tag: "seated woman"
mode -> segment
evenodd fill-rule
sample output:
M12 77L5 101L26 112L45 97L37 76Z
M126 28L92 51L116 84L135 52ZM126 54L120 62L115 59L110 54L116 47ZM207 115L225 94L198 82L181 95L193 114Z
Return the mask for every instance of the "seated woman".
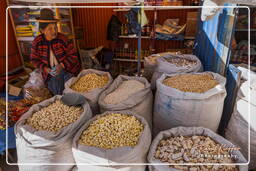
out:
M47 87L54 95L58 94L62 94L64 87L65 82L73 76L79 73L81 67L80 63L78 59L77 52L72 42L66 37L62 34L58 33L57 26L57 22L58 20L54 18L54 12L50 9L42 9L40 12L40 16L37 20L39 21L39 29L41 33L33 40L30 58L33 65L41 71Z

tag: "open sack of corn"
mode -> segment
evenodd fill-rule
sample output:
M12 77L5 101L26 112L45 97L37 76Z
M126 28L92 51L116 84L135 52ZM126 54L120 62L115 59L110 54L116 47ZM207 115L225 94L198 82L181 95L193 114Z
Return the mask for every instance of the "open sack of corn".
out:
M241 151L246 158L249 159L248 152L248 143L250 143L250 161L249 165L249 169L256 169L256 73L249 70L245 68L239 67L237 68L242 71L242 83L238 91L237 96L236 103L234 107L233 113L231 117L227 127L225 131L225 137L230 141L241 148ZM249 134L248 129L250 129L250 134ZM249 72L251 73L249 78ZM249 141L249 137L250 135L250 142ZM248 127L250 123L250 128Z
M192 73L174 74L170 75L164 74L157 80L157 88L154 105L153 121L154 129L154 135L160 131L168 129L179 126L200 126L208 128L215 132L217 131L222 114L224 102L226 96L226 92L225 87L226 79L220 75L215 73L209 72L204 72L202 73Z
M157 67L156 67L153 75L151 81L151 85L154 90L156 85L156 81L163 73L167 74L186 73L198 72L202 70L202 66L200 60L194 55L184 54L180 55L166 54L165 55L160 57L156 59Z
M246 165L237 166L233 165L208 165L210 164L202 165L171 165L174 164L191 164L214 163L225 164L240 163L244 164L248 162L246 160L243 156L238 147L237 147L227 140L210 130L206 128L198 127L177 127L171 129L160 132L154 139L152 143L147 157L150 164L163 163L167 165L155 165L149 166L149 171L248 171L248 166Z
M65 87L64 94L69 93L78 93L84 96L88 102L94 115L100 113L98 103L98 99L100 94L111 84L113 80L110 74L107 72L92 69L88 69L80 72L80 74L76 77L74 77L69 80L65 83Z
M93 116L88 103L86 102L81 106L68 106L62 103L61 96L58 95L53 97L38 104L32 106L29 111L22 116L20 120L16 123L15 127L16 141L18 160L18 164L35 163L68 163L75 164L75 162L72 153L72 140L75 134L80 127ZM55 170L68 171L74 166L70 165L36 165L32 166L26 165L19 165L19 171L34 171L38 170L57 171Z
M129 111L109 111L94 117L90 120L78 131L73 140L73 144L72 149L75 160L77 167L75 170L82 171L88 170L99 171L111 171L115 170L122 171L144 171L146 166L126 165L114 166L110 164L131 163L146 163L146 159L148 151L151 141L151 132L148 124L144 118ZM98 164L105 164L108 166L95 166ZM81 164L97 164L92 166Z
M130 110L139 115L145 118L151 127L152 127L152 113L153 101L153 97L149 82L143 77L136 77L120 75L114 81L100 96L99 99L99 103L100 109L102 113L106 111L115 111Z

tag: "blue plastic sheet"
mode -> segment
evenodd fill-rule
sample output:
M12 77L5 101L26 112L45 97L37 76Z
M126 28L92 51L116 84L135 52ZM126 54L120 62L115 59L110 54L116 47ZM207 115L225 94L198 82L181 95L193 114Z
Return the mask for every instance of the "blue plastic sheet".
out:
M180 34L168 34L160 33L156 33L156 39L159 40L177 40L181 41L184 40L184 36Z
M2 154L6 149L6 132L8 132L8 149L15 148L16 148L16 144L14 131L14 127L11 127L6 130L8 131L4 130L0 130L0 154Z

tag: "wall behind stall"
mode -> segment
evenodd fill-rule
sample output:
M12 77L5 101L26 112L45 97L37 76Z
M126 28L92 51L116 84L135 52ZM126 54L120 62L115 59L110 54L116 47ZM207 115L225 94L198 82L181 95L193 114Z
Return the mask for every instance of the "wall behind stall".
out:
M23 65L21 56L19 54L18 48L11 22L9 17L8 24L8 48L8 70L11 71L15 70L15 69L20 67ZM5 73L6 67L5 62L6 64L6 11L5 13L7 5L5 0L0 0L0 75L6 74Z
M73 14L74 27L79 27L83 28L84 34L84 40L80 41L80 48L87 47L95 47L103 45L108 48L111 41L106 40L107 34L107 25L112 15L114 14L118 16L122 23L126 23L126 17L123 15L128 12L114 12L112 8L100 8L96 9L90 8L72 8ZM157 24L163 24L164 21L169 18L179 18L181 25L186 23L187 12L198 11L195 9L189 9L185 10L181 9L180 10L158 11L158 15ZM162 52L168 49L178 49L183 48L183 41L171 41L159 40L155 42L155 47L157 50L157 52ZM121 39L118 43L121 47L126 42L135 48L137 48L137 39ZM142 49L148 49L151 43L152 45L152 40L146 39L142 39ZM149 20L151 25L153 25L154 11L146 11L146 14ZM98 4L87 4L87 6L114 6L117 4L107 4L102 3ZM184 0L182 5L188 5L192 3L192 0ZM73 4L79 6L85 6L85 4Z
M107 39L107 25L111 17L114 13L112 8L72 8L73 16L74 27L82 27L84 32L84 39L81 43L81 46L88 47L95 47L103 45L107 47L110 42ZM77 6L107 6L116 5L114 4L108 4L100 3L98 4L74 4Z

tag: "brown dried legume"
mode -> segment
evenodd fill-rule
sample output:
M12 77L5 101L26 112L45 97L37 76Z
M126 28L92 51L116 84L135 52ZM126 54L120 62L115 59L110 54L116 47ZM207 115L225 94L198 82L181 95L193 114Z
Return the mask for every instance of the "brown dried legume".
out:
M68 106L63 104L60 100L56 100L56 101L48 106L41 109L33 114L26 120L26 124L31 126L32 127L37 130L43 130L47 131L54 132L58 131L64 127L76 121L80 116L83 111L84 110L80 107Z
M170 87L175 88L181 91L186 92L203 93L215 87L218 83L214 78L212 74L181 74L183 75L178 75L169 77L164 80L163 83L164 84Z

